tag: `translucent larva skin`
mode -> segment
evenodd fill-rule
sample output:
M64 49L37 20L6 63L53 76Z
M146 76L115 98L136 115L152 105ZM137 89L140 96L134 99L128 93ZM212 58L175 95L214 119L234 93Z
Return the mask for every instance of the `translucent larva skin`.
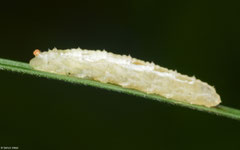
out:
M168 98L199 105L203 105L209 107L216 106L221 102L220 97L216 92L214 88L206 83L199 80L194 77L190 77L159 66L152 63L146 62L124 55L119 55L103 51L83 50L79 48L78 49L62 50L55 49L40 53L30 61L30 66L37 70L72 76L82 78L91 79L105 83L110 83L119 85L126 88L135 89L147 93L156 94Z

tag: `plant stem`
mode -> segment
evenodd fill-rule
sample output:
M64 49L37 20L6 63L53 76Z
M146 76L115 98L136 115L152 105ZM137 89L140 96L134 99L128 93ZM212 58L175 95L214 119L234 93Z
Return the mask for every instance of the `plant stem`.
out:
M150 94L149 94L132 89L123 88L119 86L116 85L103 83L91 80L77 78L64 75L55 74L46 72L38 71L31 68L27 63L10 60L0 58L0 70L4 70L21 73L28 74L40 77L44 77L46 78L59 80L72 83L90 86L109 90L137 96L141 97L171 104L189 108L192 109L210 113L229 118L233 119L240 120L240 110L228 107L221 105L216 106L218 107L213 107L209 108L204 106L196 105L191 104L174 100L172 99L168 99L158 95Z

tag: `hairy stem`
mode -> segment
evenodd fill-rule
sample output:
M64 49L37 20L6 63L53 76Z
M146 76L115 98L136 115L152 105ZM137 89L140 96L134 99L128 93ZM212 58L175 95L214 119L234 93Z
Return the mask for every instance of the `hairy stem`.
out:
M0 58L0 70L5 70L9 71L22 73L36 76L40 77L44 77L46 78L59 80L72 83L84 85L91 86L99 88L123 93L137 96L142 97L146 99L150 99L171 104L180 106L185 107L196 110L210 113L215 114L219 116L222 116L238 120L240 120L240 110L228 107L221 105L219 105L216 107L209 108L204 106L195 105L170 99L165 98L157 95L151 94L146 94L146 93L131 89L123 88L117 85L101 83L96 81L91 80L81 79L64 75L60 75L46 72L38 71L31 68L27 63L10 60Z

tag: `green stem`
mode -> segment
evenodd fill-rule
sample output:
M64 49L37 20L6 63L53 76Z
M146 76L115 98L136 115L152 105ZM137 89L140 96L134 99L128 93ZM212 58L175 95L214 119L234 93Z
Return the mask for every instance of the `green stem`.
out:
M204 106L195 105L170 99L165 98L157 95L151 94L147 94L136 90L124 88L121 87L116 85L102 83L95 81L91 80L81 79L64 75L55 74L46 72L39 71L32 69L29 65L29 64L21 62L9 60L0 58L0 70L6 70L16 72L33 75L35 76L42 77L59 80L72 83L86 85L109 90L124 93L141 97L148 99L156 100L158 101L167 103L184 107L214 114L238 120L240 120L240 110L228 107L221 105L219 105L216 107L209 108Z

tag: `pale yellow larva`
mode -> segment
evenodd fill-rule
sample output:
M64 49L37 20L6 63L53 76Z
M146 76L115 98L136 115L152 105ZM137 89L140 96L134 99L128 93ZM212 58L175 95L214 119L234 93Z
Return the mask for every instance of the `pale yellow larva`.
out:
M209 107L216 106L221 102L220 97L216 92L214 88L206 83L199 80L194 77L190 77L159 66L152 63L147 62L124 55L119 55L104 51L96 50L84 50L79 48L75 49L61 50L54 49L46 52L41 52L38 50L34 51L35 57L30 62L30 66L37 70L72 76L81 78L85 78L94 80L105 83L110 83L119 85L125 88L129 88L152 94L157 94L165 97L193 104L202 105Z

